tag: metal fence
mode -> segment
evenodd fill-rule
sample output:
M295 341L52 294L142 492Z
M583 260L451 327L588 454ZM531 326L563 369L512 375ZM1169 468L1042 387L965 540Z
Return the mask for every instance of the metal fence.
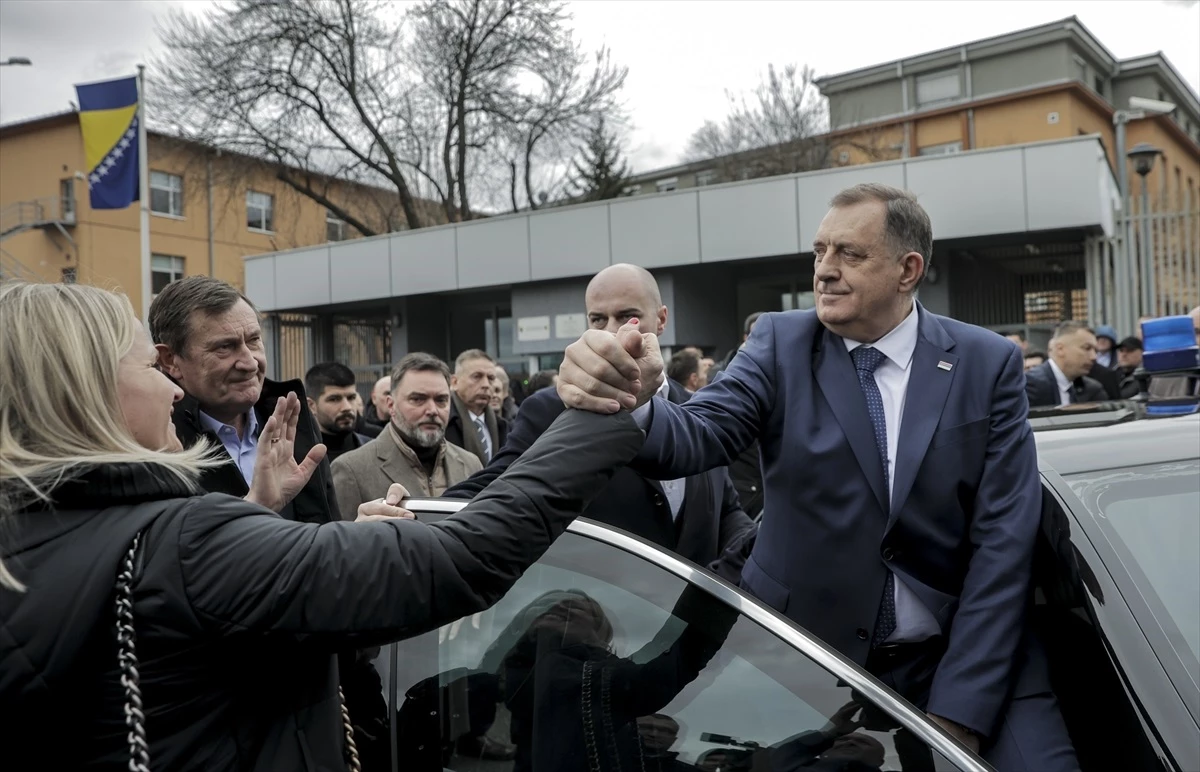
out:
M382 316L353 317L327 316L292 313L275 313L264 319L264 336L267 342L268 376L278 380L300 379L315 363L333 361L344 364L354 371L359 385L369 389L376 379L391 371L391 331L390 320Z
M334 317L332 330L333 344L333 360L345 364L354 372L360 391L369 390L377 379L390 373L392 368L391 355L391 321L385 317Z
M1189 192L1172 205L1168 197L1160 197L1157 203L1132 198L1115 219L1115 236L1111 240L1098 237L1088 240L1087 248L1090 314L1093 319L1104 320L1123 332L1135 331L1141 318L1188 313L1191 308L1200 305L1200 202L1193 201Z

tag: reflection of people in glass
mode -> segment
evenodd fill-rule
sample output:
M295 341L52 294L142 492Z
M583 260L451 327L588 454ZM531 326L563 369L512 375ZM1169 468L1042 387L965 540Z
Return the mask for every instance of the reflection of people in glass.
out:
M638 655L623 659L612 652L613 626L596 600L577 590L544 594L521 612L485 657L485 664L494 660L496 651L504 651L500 666L505 704L511 712L511 736L518 749L514 772L552 772L556 770L640 770L647 756L661 763L663 752L658 741L648 750L636 719L657 713L700 673L723 643L738 613L702 591L688 586L672 613L689 624L668 647L666 637L675 635L679 625L670 623L642 651L663 651L643 664L637 664ZM655 769L674 769L668 762Z
M678 753L671 751L679 736L681 727L678 721L670 716L658 714L637 718L637 725L643 752L644 767L647 772L693 772L696 768L678 760Z

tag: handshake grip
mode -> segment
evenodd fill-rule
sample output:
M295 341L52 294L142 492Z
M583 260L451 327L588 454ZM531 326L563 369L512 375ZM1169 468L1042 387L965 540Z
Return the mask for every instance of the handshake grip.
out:
M599 330L589 330L566 350L558 381L558 392L565 405L579 409L611 414L623 409L632 410L648 402L662 385L664 366L656 334L641 332L639 319L632 319L615 333Z

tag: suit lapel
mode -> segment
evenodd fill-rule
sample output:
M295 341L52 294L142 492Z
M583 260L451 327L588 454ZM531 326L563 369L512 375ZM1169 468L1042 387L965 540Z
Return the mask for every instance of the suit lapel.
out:
M816 354L814 369L817 382L846 437L861 468L883 512L888 512L884 483L884 473L879 451L876 444L865 398L853 364L842 340L827 330L822 330L821 347Z
M685 482L685 493L679 516L674 524L677 541L677 552L681 554L694 554L691 550L692 545L703 541L704 531L709 525L710 518L703 516L710 510L709 501L711 497L711 473L689 476Z
M404 484L403 475L400 473L403 465L412 465L397 445L395 436L390 436L385 440L377 443L376 455L380 470L385 477L393 483L399 483ZM391 432L390 428L385 427L385 432Z
M907 499L941 416L957 370L958 357L948 352L954 347L954 342L935 319L919 305L919 334L913 356L898 439L891 512L889 526Z

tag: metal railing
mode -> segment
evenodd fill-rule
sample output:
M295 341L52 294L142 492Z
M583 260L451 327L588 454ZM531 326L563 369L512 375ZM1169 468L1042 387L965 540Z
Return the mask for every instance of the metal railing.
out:
M65 199L61 196L48 196L36 199L15 202L0 208L0 239L33 228L54 225L75 225L75 208L73 199Z

